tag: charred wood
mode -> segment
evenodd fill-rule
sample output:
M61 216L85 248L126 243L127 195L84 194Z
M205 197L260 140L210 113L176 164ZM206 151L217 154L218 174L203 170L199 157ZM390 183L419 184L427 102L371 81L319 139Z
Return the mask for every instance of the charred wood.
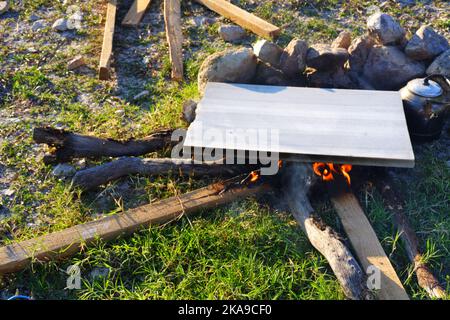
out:
M168 146L173 145L178 142L171 141L172 130L164 130L156 132L145 138L137 140L131 139L122 141L111 139L105 139L92 136L82 135L62 130L46 127L41 128L35 128L33 134L33 138L36 143L44 143L55 149L51 154L43 158L46 164L58 162L66 162L74 158L78 158L87 157L92 158L109 157L132 156L137 156L160 150Z

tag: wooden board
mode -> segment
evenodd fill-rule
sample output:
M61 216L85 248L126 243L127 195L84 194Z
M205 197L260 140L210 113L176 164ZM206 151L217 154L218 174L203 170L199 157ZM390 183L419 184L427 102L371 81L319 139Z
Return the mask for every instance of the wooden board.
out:
M137 26L140 22L147 8L151 1L152 0L135 0L126 15L122 21L122 26L133 27Z
M250 188L243 186L229 188L226 192L220 193L229 182L217 183L195 191L129 210L123 213L109 216L95 221L79 225L57 232L6 246L0 248L0 274L14 272L24 268L34 259L41 261L64 258L70 256L79 251L81 247L99 239L106 240L113 239L121 235L130 233L151 224L164 224L180 217L202 209L207 209L233 201L238 199L270 189L268 185L254 185Z
M115 26L115 22L117 6L117 0L109 0L107 6L106 19L103 39L102 50L100 58L99 69L99 80L106 80L110 79L110 66L112 54L113 44L113 39Z
M231 20L242 27L250 30L256 34L262 37L269 38L273 38L279 35L281 31L279 28L256 16L236 6L225 0L195 0L199 3L205 6L211 10L216 12L221 15Z
M182 45L183 39L181 27L181 17L180 0L164 0L164 14L166 34L167 42L168 40L170 58L172 69L171 75L173 80L179 81L183 79L183 66Z
M345 231L350 241L363 268L367 271L370 266L375 266L381 271L380 288L377 293L377 297L382 300L410 300L391 263L385 253L371 225L353 193L347 192L336 195L331 198L333 204L339 216Z
M204 96L197 107L195 120L189 127L184 144L185 148L204 147L238 150L266 151L279 152L282 158L303 161L323 161L367 165L409 167L414 166L414 157L401 100L399 92L336 89L328 89L270 86L217 83L208 83ZM279 143L269 141L265 146L263 141L253 142L240 139L248 129L278 135ZM222 138L203 140L203 136L214 131L222 134ZM223 136L232 137L227 140Z

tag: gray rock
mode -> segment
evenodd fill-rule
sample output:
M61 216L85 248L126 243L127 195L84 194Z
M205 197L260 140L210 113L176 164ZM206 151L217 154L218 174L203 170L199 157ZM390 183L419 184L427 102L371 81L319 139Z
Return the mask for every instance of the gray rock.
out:
M193 19L194 24L199 27L204 26L206 26L211 25L215 23L217 19L216 18L212 18L203 16L195 16Z
M413 6L416 4L416 0L394 0L394 2L399 3L400 7ZM423 0L422 2L424 2Z
M15 192L15 190L7 188L8 189L1 190L1 192L0 193L8 197L11 197Z
M85 65L86 64L84 59L83 56L79 55L75 57L68 63L67 68L69 70L74 70L80 67Z
M347 31L342 31L334 41L332 42L331 47L334 48L340 48L347 49L350 47L352 40L351 33Z
M364 68L364 76L377 90L397 90L404 86L409 80L423 76L425 72L425 66L421 63L412 59L407 56L399 49L393 46L374 46L371 50Z
M308 75L308 79L309 85L313 87L324 88L333 88L350 89L354 89L358 87L352 80L348 74L341 68L338 69L333 71L315 71L309 74Z
M30 21L33 22L41 19L42 18L38 15L34 13L32 13L29 18Z
M421 60L432 59L450 48L450 46L447 40L444 36L438 34L429 26L421 26L417 31L412 37L407 44L405 49L405 53L410 57L416 60Z
M38 20L33 23L31 29L34 32L36 32L45 28L48 26L47 22L43 19L39 20Z
M4 13L9 10L9 5L8 1L0 1L0 15Z
M288 79L285 74L281 71L275 68L269 64L259 60L258 63L254 79L254 83L262 85L273 85L284 86L288 84Z
M368 80L364 78L364 76L358 73L351 70L349 70L348 73L347 73L351 80L355 85L356 89L372 90L376 90L375 89L372 84L370 84Z
M280 58L280 69L287 77L293 78L300 75L304 70L306 66L306 55L308 48L307 42L297 39L293 39L287 46L283 51Z
M19 173L13 169L7 168L3 173L0 167L0 184L3 183L9 184L16 180L19 176Z
M53 176L60 178L65 178L73 176L76 172L76 169L72 166L68 164L58 164L53 170L52 172Z
M279 67L280 58L283 52L282 48L275 44L267 40L260 40L255 43L253 47L254 53L259 59L271 65L276 68L280 68Z
M67 20L64 18L60 18L53 23L52 28L53 29L57 31L66 31L68 28Z
M121 116L125 115L125 110L123 109L119 109L115 111L115 114L119 116Z
M343 66L349 57L347 50L340 48L331 48L331 46L326 44L315 44L310 47L307 52L306 60L307 66L315 69L319 71L326 71L335 70Z
M348 49L350 55L349 60L349 66L352 71L359 73L363 71L363 68L368 56L371 49L375 43L373 37L367 36L363 36L353 39L352 43Z
M67 28L70 29L76 29L78 30L82 28L83 15L82 14L80 11L78 11L68 17L67 22Z
M196 114L197 102L193 100L188 100L183 103L182 119L183 119L188 123L192 123L195 119Z
M0 221L9 217L10 215L11 217L11 213L10 209L0 204Z
M257 59L252 50L247 48L242 48L240 49L235 49L227 50L211 55L205 59L200 68L198 76L198 84L199 90L202 94L208 81L215 82L244 83L248 82L254 77L257 64Z
M367 26L369 33L383 44L385 45L390 44L400 43L405 36L405 30L401 27L399 23L394 20L390 15L379 12L370 16L367 20Z
M224 41L231 42L238 42L242 40L242 39L246 37L246 32L242 27L235 25L221 25L218 30L218 32L221 37Z
M440 74L445 76L450 79L450 49L449 49L437 57L431 64L426 71L427 75L436 74Z

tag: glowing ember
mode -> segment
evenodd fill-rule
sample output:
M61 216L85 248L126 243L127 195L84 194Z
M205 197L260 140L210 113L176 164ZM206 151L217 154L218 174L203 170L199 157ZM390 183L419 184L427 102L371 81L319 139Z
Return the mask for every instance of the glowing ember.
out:
M332 163L321 163L315 162L317 163L313 163L313 169L315 174L323 178L321 179L325 181L330 181L334 179L334 174L340 174L344 176L346 180L349 185L351 184L351 179L349 173L352 169L352 165L348 164L336 165Z

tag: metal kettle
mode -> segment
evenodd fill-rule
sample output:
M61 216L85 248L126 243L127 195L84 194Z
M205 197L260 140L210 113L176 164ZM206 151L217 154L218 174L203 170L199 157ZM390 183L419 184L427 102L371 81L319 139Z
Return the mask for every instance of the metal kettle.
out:
M424 78L416 79L409 81L407 85L400 90L409 131L412 139L416 141L428 141L439 138L450 106L450 82L444 75L431 75Z

